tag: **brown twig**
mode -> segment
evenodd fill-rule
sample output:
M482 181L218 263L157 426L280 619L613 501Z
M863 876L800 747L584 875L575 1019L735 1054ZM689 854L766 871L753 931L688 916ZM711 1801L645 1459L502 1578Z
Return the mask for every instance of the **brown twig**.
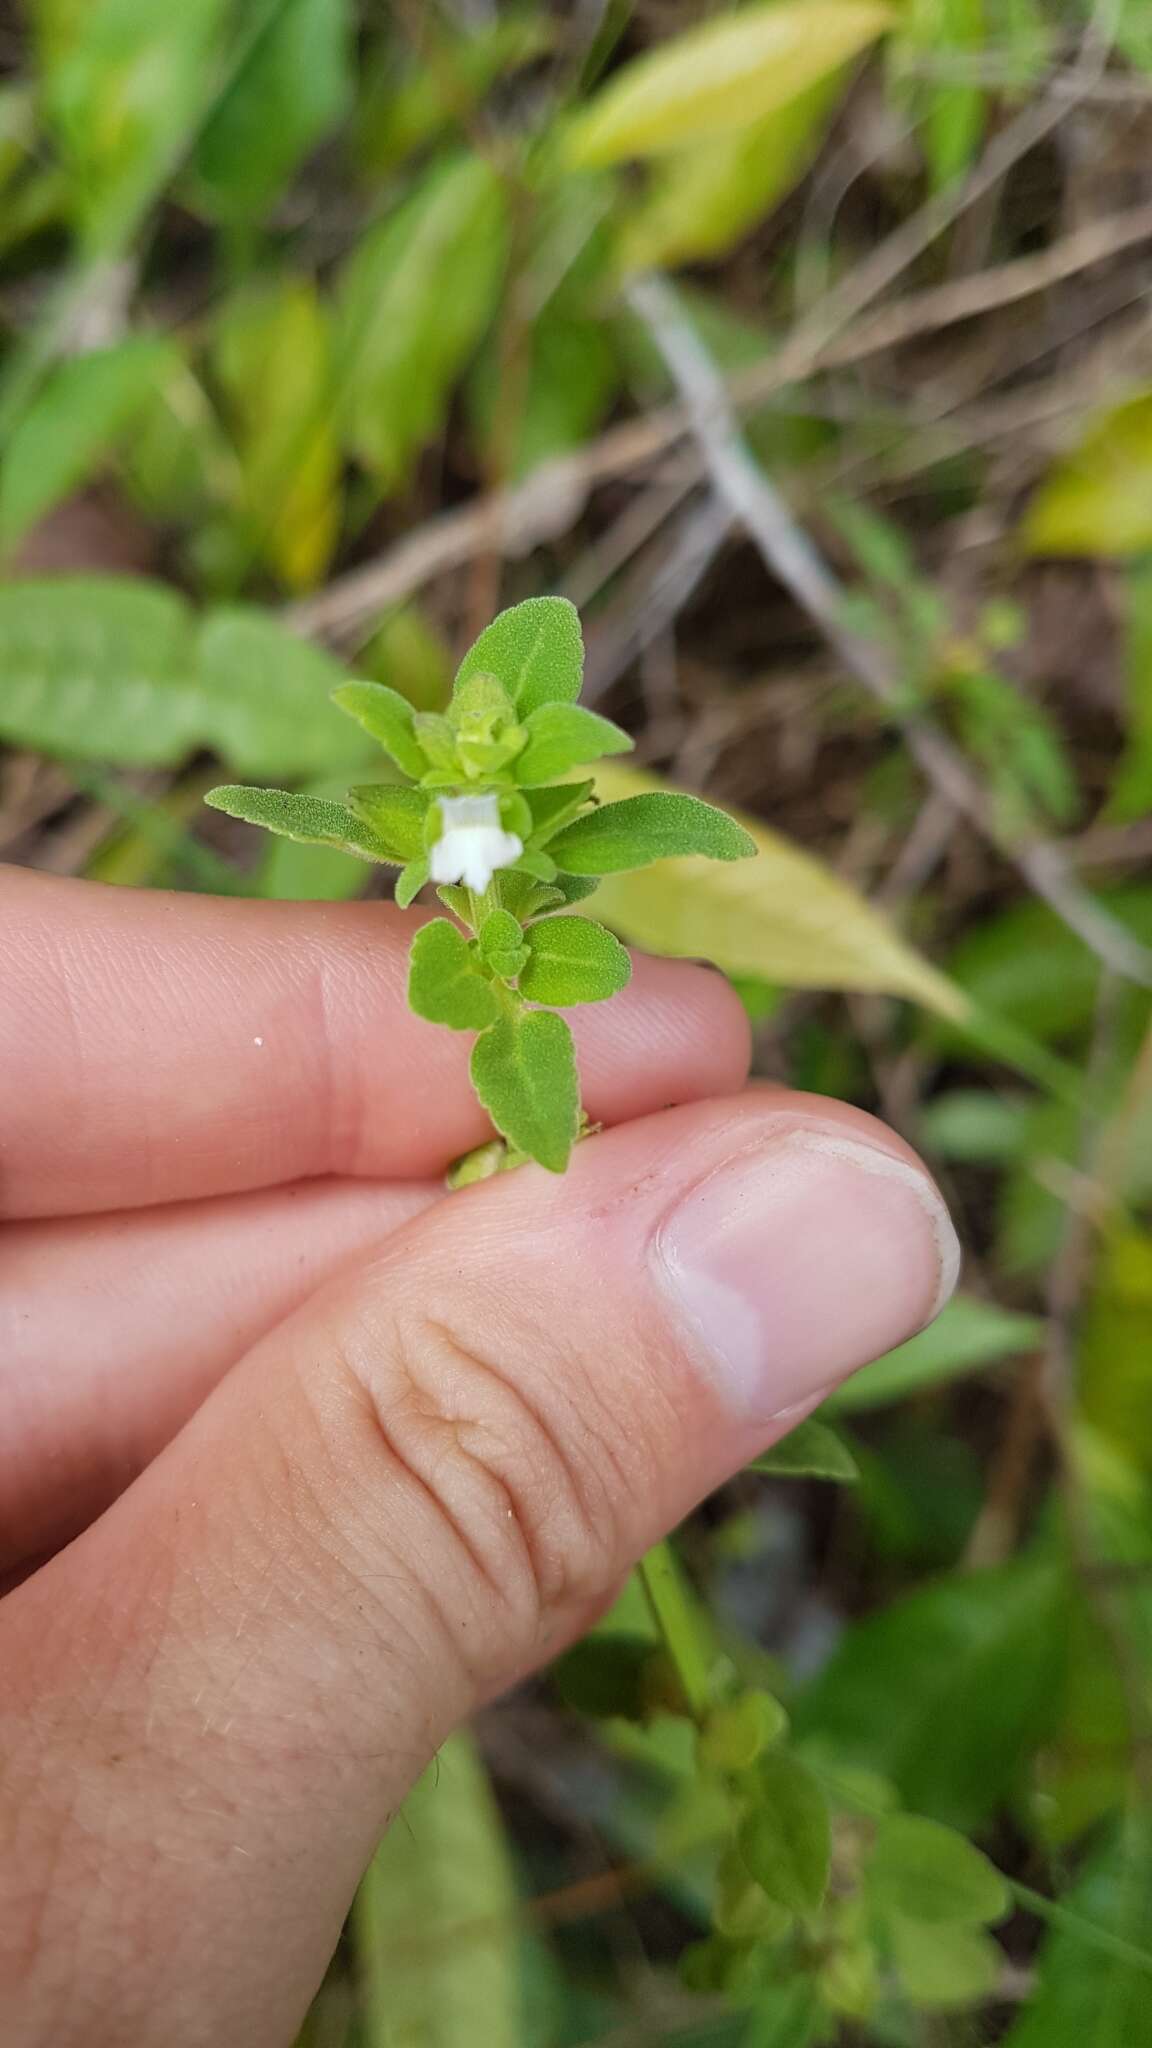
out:
M670 288L659 278L645 277L629 287L629 299L660 350L691 417L694 434L715 489L749 533L768 568L808 614L851 672L875 699L897 716L911 752L935 789L1019 870L1031 889L1117 974L1152 987L1152 953L1100 908L1081 887L1061 848L1041 839L1014 840L1005 833L963 755L925 711L907 711L904 689L883 647L847 625L847 596L808 536L796 524L786 504L750 456L739 433L724 385Z

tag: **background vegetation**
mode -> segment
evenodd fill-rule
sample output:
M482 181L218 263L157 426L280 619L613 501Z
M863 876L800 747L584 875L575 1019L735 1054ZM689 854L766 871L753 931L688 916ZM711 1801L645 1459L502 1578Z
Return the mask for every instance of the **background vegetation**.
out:
M758 1070L875 1107L925 1151L953 1200L969 1255L963 1293L933 1330L863 1374L803 1439L707 1505L654 1576L677 1671L637 1591L582 1650L453 1743L378 1856L305 2039L370 2048L704 2047L1135 2048L1152 2037L1152 1033L1152 13L1143 0L780 0L733 9L686 0L577 0L556 9L447 0L32 0L0 17L0 857L122 884L339 898L364 884L355 862L286 845L267 853L199 802L221 773L329 793L363 762L325 691L352 668L435 708L459 651L502 601L560 589L586 614L590 700L635 732L643 770L703 791L755 821L761 858L727 871L674 863L608 882L597 905L629 940L718 961L757 1021Z

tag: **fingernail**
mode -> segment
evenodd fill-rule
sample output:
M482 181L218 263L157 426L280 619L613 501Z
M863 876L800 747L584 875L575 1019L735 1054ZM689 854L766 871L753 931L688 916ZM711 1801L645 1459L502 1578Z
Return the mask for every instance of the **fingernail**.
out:
M911 1336L937 1313L954 1289L960 1262L960 1248L944 1202L928 1176L905 1159L830 1127L791 1127L707 1176L684 1196L661 1225L653 1247L658 1276L706 1351L718 1384L741 1414L765 1422L835 1386L850 1372Z

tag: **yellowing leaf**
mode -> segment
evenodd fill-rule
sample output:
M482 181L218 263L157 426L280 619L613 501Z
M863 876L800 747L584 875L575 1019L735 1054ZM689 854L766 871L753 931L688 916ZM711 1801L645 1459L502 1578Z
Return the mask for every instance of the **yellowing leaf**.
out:
M888 7L861 0L796 0L796 4L752 7L717 19L689 32L629 65L609 84L571 128L568 147L572 160L582 165L606 164L630 157L655 154L755 123L793 100L826 75L862 51L886 29L892 18Z
M217 369L231 404L240 445L243 505L253 546L292 590L309 589L324 571L336 543L340 518L339 459L332 423L332 366L326 314L310 280L286 277L239 301L227 315L218 342Z
M760 121L731 135L711 137L671 156L657 167L651 187L621 231L620 268L629 272L721 255L770 212L805 173L826 130L842 84L840 75L832 73Z
M1064 555L1135 555L1152 547L1152 391L1145 391L1098 416L1088 428L1076 450L1058 463L1040 486L1024 519L1023 542L1029 553Z
M789 986L879 992L902 996L948 1018L961 1019L968 1009L967 998L899 936L887 920L854 890L812 857L749 817L739 818L755 840L759 858L728 864L693 858L665 860L652 867L603 879L591 908L629 941L663 954L712 960L731 974L760 977ZM659 780L612 761L597 767L597 792L607 802L661 787Z

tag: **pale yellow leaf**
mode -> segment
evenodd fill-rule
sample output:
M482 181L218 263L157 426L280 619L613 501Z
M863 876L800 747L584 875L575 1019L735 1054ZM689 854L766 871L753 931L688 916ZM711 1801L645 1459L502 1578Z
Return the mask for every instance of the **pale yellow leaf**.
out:
M795 4L750 7L697 27L626 66L575 121L567 140L571 160L582 165L605 164L632 157L656 154L751 125L789 103L830 72L860 53L891 24L892 10L871 0L795 0Z
M1038 489L1024 520L1023 541L1030 553L1066 555L1126 555L1143 553L1152 547L1152 392L1144 391L1094 418L1074 451L1055 465Z
M762 978L789 987L877 992L903 997L946 1017L961 1020L970 1010L967 996L902 939L886 918L817 860L747 815L736 814L758 843L758 858L726 864L695 858L666 860L632 873L607 877L587 905L588 913L606 921L627 940L659 954L710 959L733 975ZM596 770L597 794L609 802L662 786L659 779L613 762L602 762Z

